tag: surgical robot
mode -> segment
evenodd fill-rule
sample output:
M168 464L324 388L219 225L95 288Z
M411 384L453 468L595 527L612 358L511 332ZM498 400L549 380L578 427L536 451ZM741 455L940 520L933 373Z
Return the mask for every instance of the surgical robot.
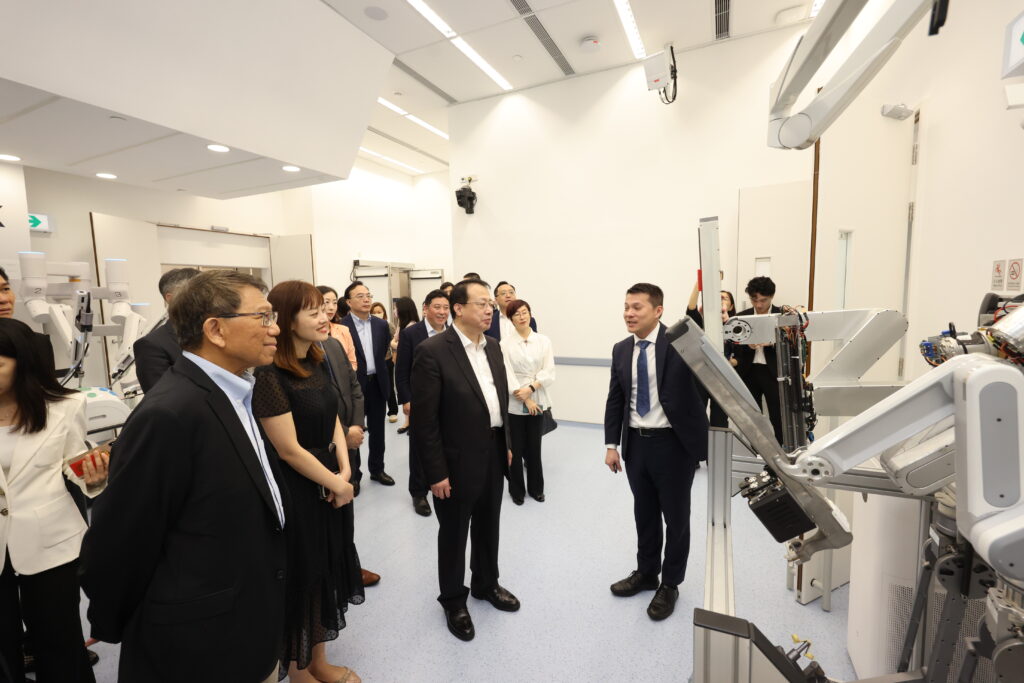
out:
M1024 420L1024 307L1005 301L994 310L990 295L983 306L981 327L969 336L950 332L922 344L922 354L934 368L814 442L807 439L808 392L799 360L808 313L769 316L775 329L787 447L776 442L771 425L730 365L688 317L668 331L674 348L731 419L749 448L765 460L765 471L742 482L741 491L753 512L779 542L786 542L789 560L800 564L820 550L840 548L853 540L848 522L820 489L875 456L888 476L905 495L934 499L934 515L898 673L870 679L872 683L972 681L980 657L989 660L998 681L1024 681ZM694 625L750 641L749 681L828 681L817 662L801 670L797 650L786 655L769 645L754 625L734 617L697 609ZM927 591L934 576L946 590L939 627L927 661L917 670L907 672ZM966 600L986 597L986 612L977 636L970 639L956 679L949 676Z

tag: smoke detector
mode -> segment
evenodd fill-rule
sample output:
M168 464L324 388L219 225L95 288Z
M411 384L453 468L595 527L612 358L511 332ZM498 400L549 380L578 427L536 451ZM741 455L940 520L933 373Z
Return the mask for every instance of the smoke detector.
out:
M595 52L599 50L601 46L599 39L595 36L586 36L580 40L580 50L588 52Z

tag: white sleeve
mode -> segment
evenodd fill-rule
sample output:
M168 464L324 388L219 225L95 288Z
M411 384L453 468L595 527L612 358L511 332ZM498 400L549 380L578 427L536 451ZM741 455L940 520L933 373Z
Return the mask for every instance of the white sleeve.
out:
M548 388L555 382L555 366L552 346L549 338L544 337L543 348L543 357L541 367L536 375L536 380L539 381L544 388Z

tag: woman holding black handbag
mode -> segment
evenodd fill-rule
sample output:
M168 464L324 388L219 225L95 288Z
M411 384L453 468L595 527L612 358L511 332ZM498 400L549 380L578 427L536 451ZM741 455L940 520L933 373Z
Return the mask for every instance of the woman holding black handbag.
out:
M283 664L290 667L288 676L293 683L315 683L319 681L357 683L360 679L352 670L327 663L324 642L335 639L346 624L344 614L349 604L362 604L364 596L360 565L353 538L351 471L346 438L338 416L338 394L334 391L319 344L329 337L329 325L322 294L311 284L299 281L285 281L274 287L267 296L279 318L281 331L273 365L257 368L253 398L253 414L259 418L265 437L287 466L281 469L291 497L286 524L289 564L287 576Z
M506 314L515 327L516 335L504 335L500 343L507 368L509 387L509 424L513 456L509 474L509 491L515 505L522 505L526 493L539 502L545 501L543 470L541 454L542 435L550 431L551 415L551 400L549 390L555 379L555 368L552 347L549 337L531 330L532 312L528 302L517 299L508 304ZM526 471L526 480L524 485L524 464Z

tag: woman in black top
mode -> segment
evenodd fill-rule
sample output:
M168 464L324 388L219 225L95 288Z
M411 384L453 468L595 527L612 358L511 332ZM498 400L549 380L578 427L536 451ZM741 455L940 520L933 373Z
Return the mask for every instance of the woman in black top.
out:
M323 353L317 343L328 339L329 325L323 306L323 296L309 283L288 280L275 286L267 296L279 316L281 331L273 365L257 368L252 411L259 418L266 439L287 466L281 469L292 499L286 518L289 566L287 572L286 613L281 678L287 673L293 683L339 682L358 683L359 677L347 668L327 663L324 642L335 639L346 624L344 614L349 604L362 604L364 597L359 558L353 541L352 489L348 447L338 416L338 397L331 384Z
M716 427L728 427L728 417L718 404L711 399L703 385L698 383L698 390L705 399L705 403L710 402L710 425ZM704 330L704 324L703 311L698 308L699 283L695 282L687 307L686 314ZM735 301L731 292L722 289L720 295L721 307L720 311L722 323L736 315ZM735 369L738 362L735 357L736 343L726 340L723 346L723 352L725 357Z

